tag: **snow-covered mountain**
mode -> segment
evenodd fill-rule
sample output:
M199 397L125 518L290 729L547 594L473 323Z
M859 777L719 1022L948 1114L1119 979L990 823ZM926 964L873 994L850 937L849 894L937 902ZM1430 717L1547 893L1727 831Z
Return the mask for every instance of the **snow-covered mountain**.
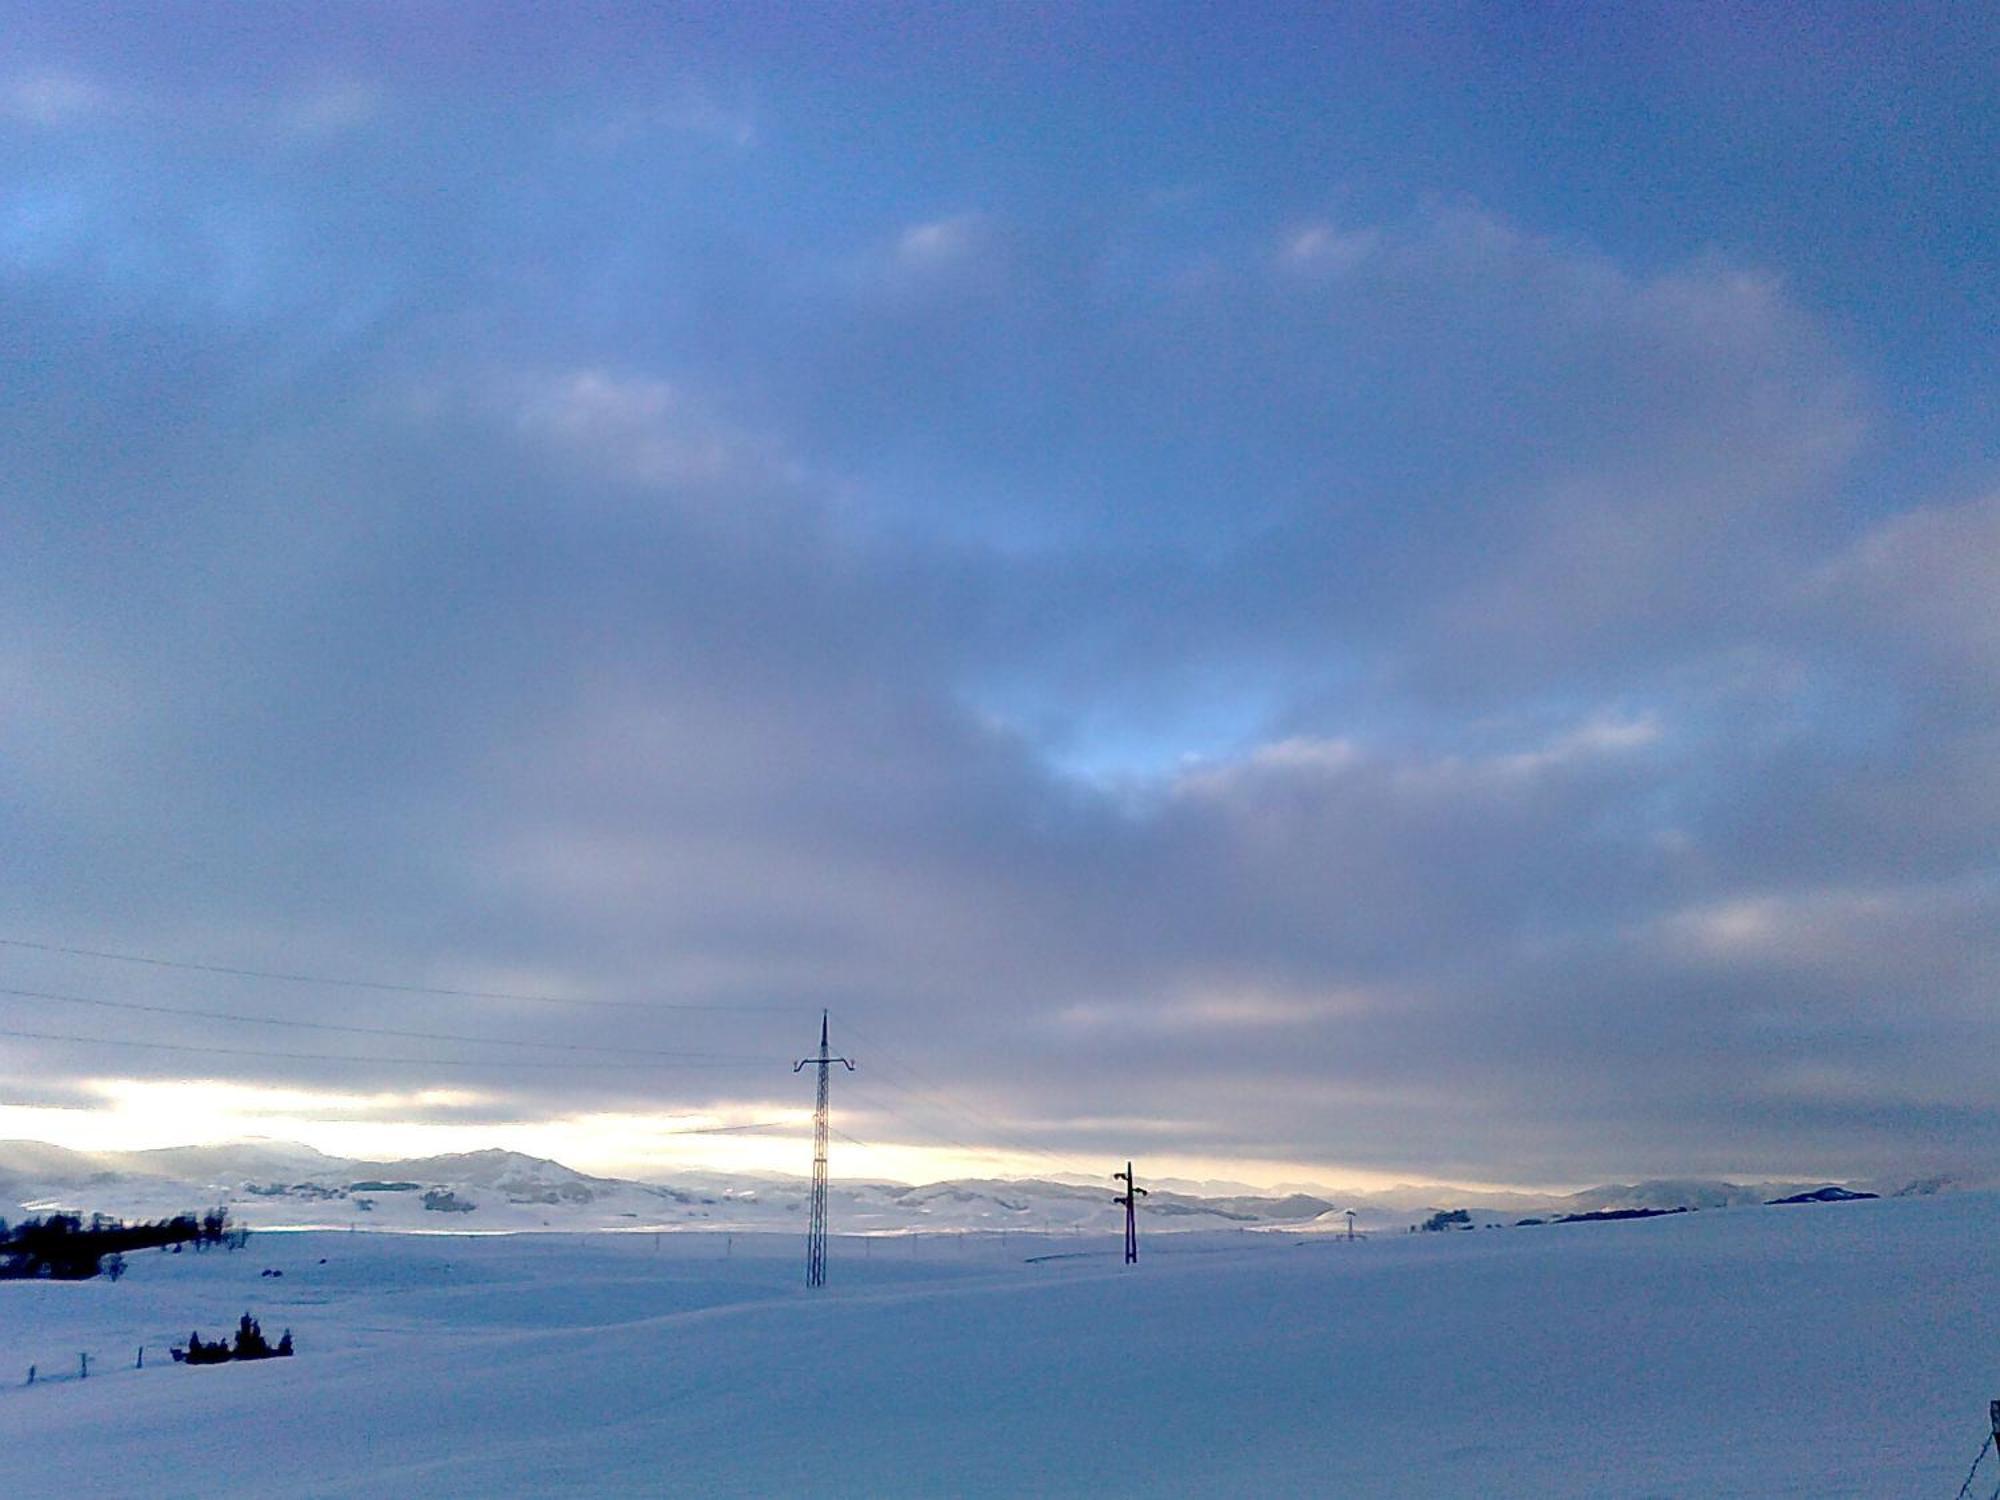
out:
M260 1142L143 1152L81 1153L31 1142L0 1142L0 1211L96 1210L128 1217L157 1217L198 1206L225 1205L237 1221L256 1227L320 1227L409 1230L788 1229L803 1222L808 1184L801 1178L691 1172L653 1183L590 1176L549 1160L498 1150L391 1161L348 1160L284 1143ZM839 1233L1104 1229L1118 1221L1110 1190L1058 1182L970 1180L919 1185L851 1181L834 1184L830 1207ZM1149 1216L1159 1229L1244 1227L1303 1223L1333 1208L1332 1202L1307 1196L1210 1198L1159 1190L1146 1201Z
M1774 1199L1837 1185L1891 1198L2000 1187L1996 1179L1935 1177L1922 1178L1895 1177L1835 1184L1826 1179L1786 1179L1742 1183L1718 1179L1674 1178L1601 1185L1562 1195L1415 1186L1396 1187L1379 1193L1342 1195L1339 1207L1357 1209L1363 1229L1371 1224L1420 1222L1437 1210L1465 1209L1473 1225L1514 1223L1525 1217L1548 1219L1564 1215L1626 1210L1714 1209L1765 1204ZM1337 1213L1312 1228L1345 1231L1344 1213Z
M263 1141L133 1152L82 1153L32 1141L0 1142L0 1217L64 1209L149 1218L221 1204L241 1223L264 1228L319 1227L414 1231L788 1229L803 1223L807 1183L802 1178L688 1172L658 1183L592 1176L548 1160L499 1149L392 1161L344 1160L292 1143ZM1466 1192L1425 1186L1358 1195L1207 1193L1156 1186L1143 1205L1151 1230L1240 1228L1344 1235L1350 1208L1363 1232L1399 1231L1441 1209L1465 1209L1474 1225L1618 1209L1716 1208L1755 1204L1828 1185L1822 1182L1736 1183L1706 1180L1656 1180L1559 1195ZM1120 1215L1109 1188L1032 1179L951 1181L919 1185L845 1180L832 1186L830 1208L836 1232L1096 1231L1116 1228ZM1883 1193L1939 1191L1953 1183L1868 1184Z

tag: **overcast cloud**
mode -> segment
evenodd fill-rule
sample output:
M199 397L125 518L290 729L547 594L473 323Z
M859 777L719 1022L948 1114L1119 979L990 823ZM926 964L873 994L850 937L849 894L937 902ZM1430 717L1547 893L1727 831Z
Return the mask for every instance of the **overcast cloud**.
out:
M1251 1176L1568 1184L1657 1173L1831 1175L1982 1170L2000 1144L1991 1062L2000 1039L2000 482L1993 455L1996 30L1966 9L1828 12L1811 22L1635 8L1533 24L1271 11L1241 26L1169 10L1001 8L991 19L854 11L18 6L0 71L0 937L253 968L629 1003L575 1007L284 984L0 947L0 987L498 1042L402 1041L0 995L1 1054L0 1104L102 1113L105 1079L219 1078L310 1093L301 1114L519 1125L603 1113L761 1119L801 1101L789 1069L825 1005L857 1057L852 1132L888 1144L1039 1147L1073 1163L1137 1154ZM236 1056L247 1050L439 1059L437 1065ZM98 1047L51 1033L237 1051ZM723 1054L647 1068L641 1049Z

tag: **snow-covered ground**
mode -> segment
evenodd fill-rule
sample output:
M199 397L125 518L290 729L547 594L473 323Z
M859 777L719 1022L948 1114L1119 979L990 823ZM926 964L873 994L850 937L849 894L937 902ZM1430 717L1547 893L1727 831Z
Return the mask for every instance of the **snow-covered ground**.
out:
M0 1284L0 1469L7 1493L121 1496L165 1492L349 1496L816 1495L1953 1496L1984 1430L1987 1398L2000 1393L2000 1196L1970 1194L1787 1208L1744 1207L1639 1221L1362 1239L1226 1232L1154 1236L1134 1269L1103 1234L951 1235L837 1241L830 1286L807 1293L795 1237L759 1234L434 1236L338 1233L258 1234L241 1253L138 1254L122 1282ZM168 1341L225 1332L245 1309L299 1339L293 1361L191 1370L166 1360ZM78 1350L94 1354L89 1380L74 1379Z

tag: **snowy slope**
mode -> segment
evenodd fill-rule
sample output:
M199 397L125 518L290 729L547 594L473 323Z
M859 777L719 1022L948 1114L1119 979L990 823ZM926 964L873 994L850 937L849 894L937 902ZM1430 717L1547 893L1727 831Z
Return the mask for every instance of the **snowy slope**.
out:
M827 1495L1847 1496L1952 1495L1984 1430L1986 1398L2000 1391L1999 1198L1964 1194L1786 1209L1736 1208L1634 1222L1344 1241L1237 1233L1155 1236L1138 1268L1123 1268L1108 1236L947 1236L835 1243L833 1284L815 1296L801 1289L794 1236L632 1235L453 1238L338 1234L258 1236L242 1254L140 1255L121 1283L0 1285L0 1373L73 1368L79 1348L101 1355L92 1380L0 1385L0 1448L12 1493L139 1494L145 1475L202 1472L206 1493L330 1496ZM130 1361L133 1345L228 1325L245 1309L297 1333L302 1354L288 1363L201 1370Z

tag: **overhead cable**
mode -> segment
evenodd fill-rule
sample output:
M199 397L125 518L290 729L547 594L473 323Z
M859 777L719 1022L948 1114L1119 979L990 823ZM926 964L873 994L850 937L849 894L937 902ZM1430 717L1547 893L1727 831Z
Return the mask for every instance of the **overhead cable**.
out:
M156 956L0 937L0 947L221 975L403 994L570 1006L655 1011L797 1013L801 1006L766 1002L721 1003L712 1002L632 1001L421 985L268 970L165 958Z
M176 1007L63 993L0 987L0 996L38 1000L152 1014L363 1035L376 1035L396 1038L571 1052L606 1053L623 1056L640 1055L671 1059L762 1063L767 1059L744 1054L653 1049L643 1047L536 1041L516 1038L476 1036L252 1015L196 1008Z

